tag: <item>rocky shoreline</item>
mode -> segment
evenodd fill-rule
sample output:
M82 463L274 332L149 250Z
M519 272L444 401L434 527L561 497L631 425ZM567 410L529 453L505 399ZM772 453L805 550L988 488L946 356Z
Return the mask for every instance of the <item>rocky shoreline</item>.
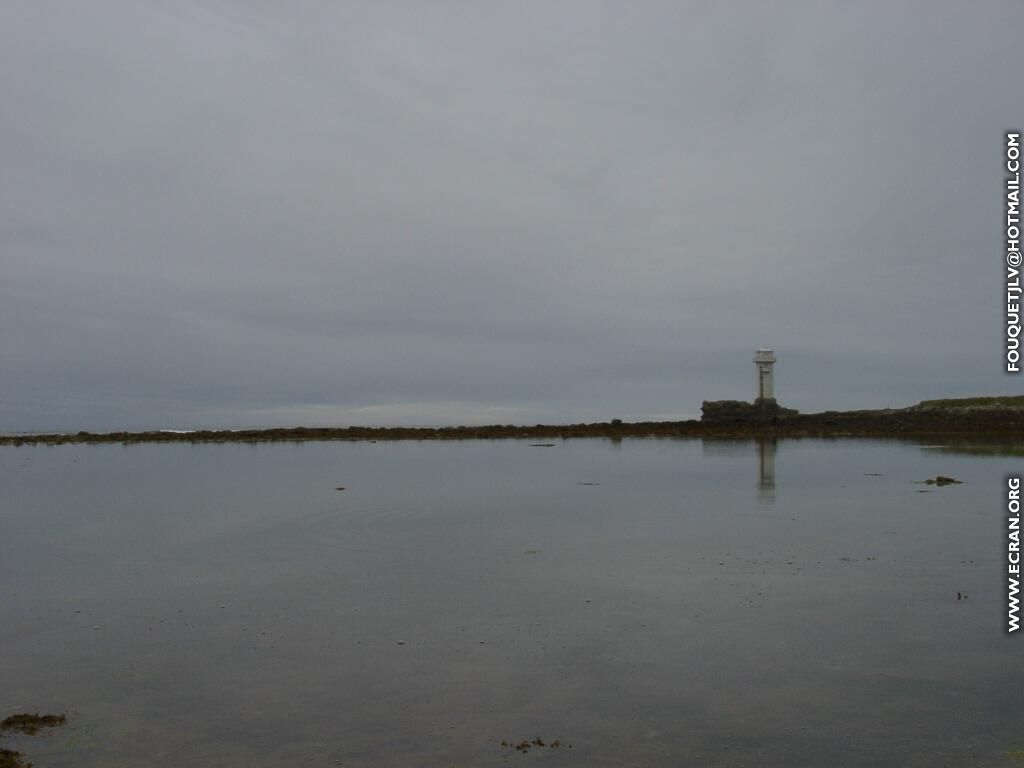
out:
M413 427L279 428L248 430L201 430L188 432L166 431L14 435L0 435L0 445L50 445L88 443L165 443L349 441L613 438L690 438L713 437L746 438L767 437L885 437L941 435L987 435L1024 438L1024 404L1017 405L1018 398L991 398L999 403L974 404L978 397L970 401L932 401L951 404L933 408L925 403L902 409L839 411L803 414L785 409L751 412L747 403L735 410L720 405L731 401L705 403L704 419L668 422L606 422L559 425L500 425L444 427Z

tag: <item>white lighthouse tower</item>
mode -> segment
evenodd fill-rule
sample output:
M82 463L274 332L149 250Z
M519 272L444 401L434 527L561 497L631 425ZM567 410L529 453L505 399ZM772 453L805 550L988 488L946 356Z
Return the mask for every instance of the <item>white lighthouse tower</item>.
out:
M759 348L755 353L753 361L756 367L757 377L757 396L755 400L755 405L775 405L773 378L773 366L776 361L773 350L768 348Z

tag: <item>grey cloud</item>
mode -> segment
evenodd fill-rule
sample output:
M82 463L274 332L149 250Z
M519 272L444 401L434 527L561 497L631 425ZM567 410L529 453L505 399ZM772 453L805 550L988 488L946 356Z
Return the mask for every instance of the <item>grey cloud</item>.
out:
M92 4L10 3L0 26L0 231L2 235L0 429L251 424L310 418L329 423L480 421L499 415L523 422L696 414L704 397L751 397L751 351L764 343L777 347L780 398L801 410L906 404L928 396L1012 392L1020 384L1000 373L1001 132L1022 123L1014 49L1024 7L992 2L983 13L960 4L445 3L348 3L106 2Z

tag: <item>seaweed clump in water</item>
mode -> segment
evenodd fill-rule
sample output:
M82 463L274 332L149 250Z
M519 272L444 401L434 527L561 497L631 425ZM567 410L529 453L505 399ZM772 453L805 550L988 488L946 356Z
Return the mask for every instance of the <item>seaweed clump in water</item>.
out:
M0 768L31 768L31 763L27 763L22 760L23 754L16 751L0 748Z
M548 747L552 749L558 749L561 745L560 740L555 740L547 744L539 736L531 741L525 739L517 744L513 744L504 740L500 743L502 747L511 747L524 754L528 753L532 747ZM571 750L572 746L570 743L569 747Z
M9 716L0 723L0 731L16 731L24 734L33 735L37 734L42 728L63 725L66 721L65 715L44 715L23 713Z
M9 716L0 723L0 733L11 731L29 735L36 735L42 728L53 727L63 725L66 721L66 715L44 715L23 713ZM24 754L20 752L3 748L0 748L0 768L31 768L32 764L24 760Z

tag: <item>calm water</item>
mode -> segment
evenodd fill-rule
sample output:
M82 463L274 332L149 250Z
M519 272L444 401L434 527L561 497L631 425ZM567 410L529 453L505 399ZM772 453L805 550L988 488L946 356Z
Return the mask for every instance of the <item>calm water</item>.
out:
M494 766L542 760L551 765L860 766L1019 765L1008 752L1024 748L1024 638L1005 635L1004 477L1020 470L1021 458L881 441L780 441L777 446L749 442L572 440L541 448L522 441L92 446L0 448L0 717L18 711L68 712L70 724L45 736L2 739L41 766ZM537 738L562 744L522 754L502 744ZM940 473L965 484L936 489L913 483Z

